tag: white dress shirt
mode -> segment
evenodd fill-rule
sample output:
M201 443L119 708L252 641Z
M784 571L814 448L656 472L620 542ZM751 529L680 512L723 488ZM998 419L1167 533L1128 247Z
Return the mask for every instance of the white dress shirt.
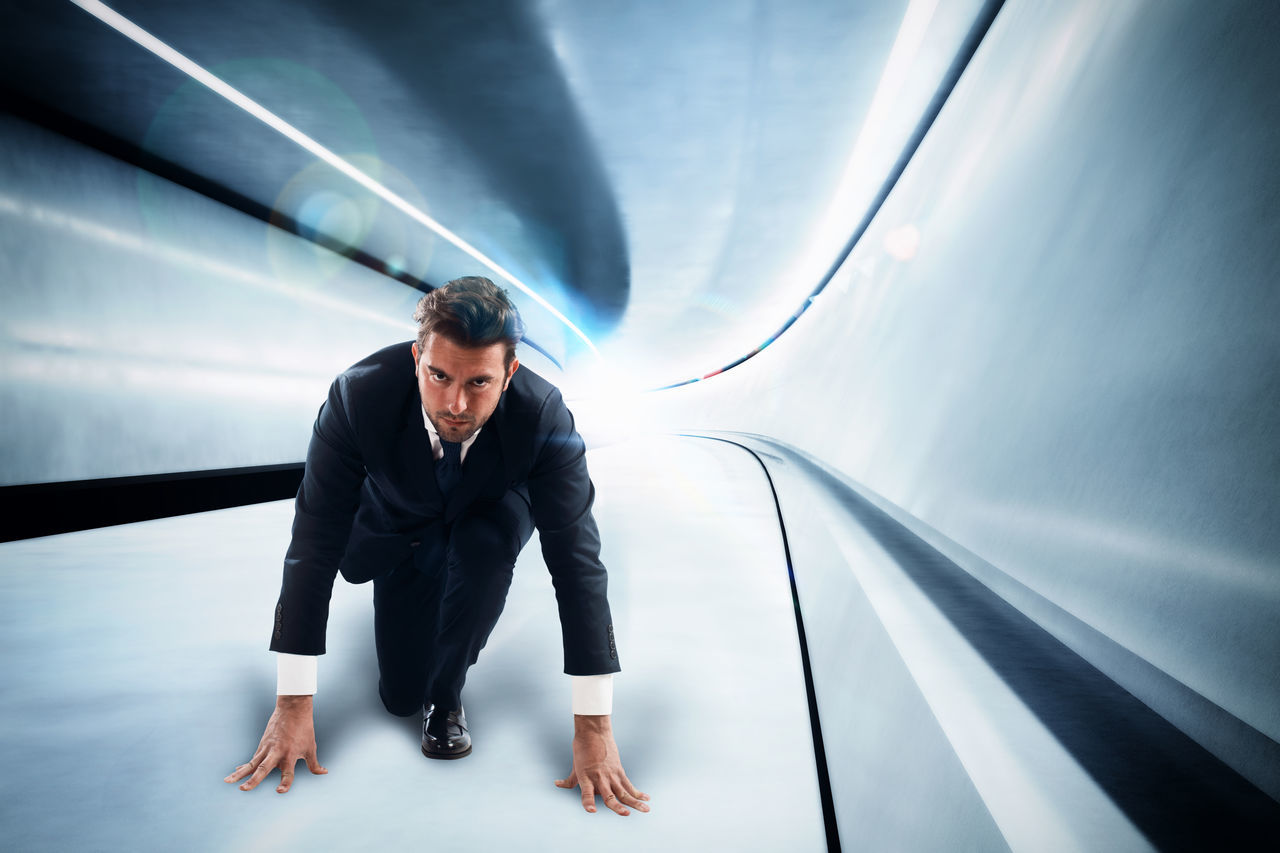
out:
M317 692L318 672L317 656L277 653L277 695L312 695ZM583 676L570 676L572 687L572 713L585 715L610 715L612 710L612 673ZM443 448L437 432L423 409L424 425L430 437L434 459L438 460L443 457ZM479 434L479 430L462 443L460 455L463 462Z

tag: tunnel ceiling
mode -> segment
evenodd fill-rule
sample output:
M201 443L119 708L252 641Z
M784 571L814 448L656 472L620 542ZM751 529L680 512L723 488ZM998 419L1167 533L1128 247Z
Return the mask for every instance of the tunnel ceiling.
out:
M888 0L848 2L605 3L571 0L408 3L401 0L229 0L216 4L115 0L110 7L342 156L498 262L583 327L628 378L651 385L714 369L760 343L791 313L836 258L901 149L983 3ZM69 2L8 2L0 63L11 106L92 144L121 141L324 237L364 252L390 270L432 284L485 269L418 223L378 201L303 149ZM536 338L571 351L564 327L522 301Z

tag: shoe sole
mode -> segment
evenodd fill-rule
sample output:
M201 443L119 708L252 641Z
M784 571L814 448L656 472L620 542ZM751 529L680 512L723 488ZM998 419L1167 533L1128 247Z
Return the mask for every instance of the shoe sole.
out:
M464 751L453 753L441 753L429 751L424 745L421 750L425 756L432 759L447 760L459 759L468 756L472 751L472 747L468 746Z

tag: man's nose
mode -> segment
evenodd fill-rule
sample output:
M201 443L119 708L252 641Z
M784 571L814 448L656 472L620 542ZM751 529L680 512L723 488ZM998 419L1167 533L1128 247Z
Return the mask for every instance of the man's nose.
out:
M455 415L463 413L467 407L466 395L464 389L460 389L453 395L449 405L449 409L450 413Z

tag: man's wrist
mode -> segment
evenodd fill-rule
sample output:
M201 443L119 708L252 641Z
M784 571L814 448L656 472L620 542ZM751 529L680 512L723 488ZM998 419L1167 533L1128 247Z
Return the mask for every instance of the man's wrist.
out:
M611 715L590 715L574 714L575 735L597 734L602 735L611 735Z

